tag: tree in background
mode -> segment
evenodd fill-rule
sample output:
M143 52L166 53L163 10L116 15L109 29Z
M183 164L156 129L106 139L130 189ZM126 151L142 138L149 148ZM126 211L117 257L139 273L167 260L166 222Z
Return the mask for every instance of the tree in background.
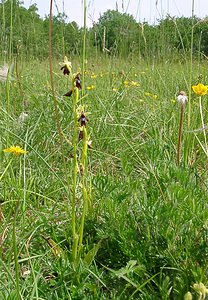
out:
M136 41L139 31L139 27L137 23L132 16L125 13L121 13L116 10L107 10L99 19L96 27L97 33L99 46L102 51L105 50L112 54L117 54L123 56L127 56L134 46L137 45Z
M2 29L0 32L0 51L2 60L8 60L10 50L14 54L18 53L28 58L37 58L44 59L48 54L48 39L49 17L47 16L43 19L38 14L37 4L33 4L27 9L22 6L20 1L16 0L9 0L0 2L0 26ZM63 55L71 53L75 54L77 47L75 47L79 41L79 32L80 30L76 22L67 23L67 16L64 14L59 14L53 17L53 47L54 55L58 57L63 57Z

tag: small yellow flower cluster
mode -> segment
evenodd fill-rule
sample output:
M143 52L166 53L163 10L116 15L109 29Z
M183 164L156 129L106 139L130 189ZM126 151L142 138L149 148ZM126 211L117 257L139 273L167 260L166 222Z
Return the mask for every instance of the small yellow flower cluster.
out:
M94 90L95 89L95 85L89 85L91 86L87 86L87 90Z
M153 93L146 92L144 95L148 97L150 97L156 100L158 97L156 94L151 94Z
M3 150L5 153L12 153L14 155L18 155L25 154L28 152L26 151L19 146L12 146L9 148L7 148Z
M193 85L192 88L195 94L200 95L198 96L206 95L208 91L208 85L204 85L201 83L197 84L199 85Z
M93 73L92 72L91 79L96 79L97 77L97 75Z
M129 81L125 80L124 82L124 86L127 87L133 86L140 87L140 84L138 82L134 81Z

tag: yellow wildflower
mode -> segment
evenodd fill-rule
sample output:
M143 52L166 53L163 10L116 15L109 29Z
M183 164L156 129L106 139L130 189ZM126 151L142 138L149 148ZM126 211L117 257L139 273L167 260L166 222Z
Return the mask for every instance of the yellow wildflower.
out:
M126 80L125 79L124 84L126 87L133 86L139 87L140 85L138 82L134 81L130 81L130 82Z
M135 81L131 81L131 86L137 86L139 84Z
M12 153L14 155L18 155L25 154L28 152L26 151L19 146L10 146L12 147L2 150L6 153Z
M129 86L129 81L126 81L125 79L124 84L125 86Z
M192 88L195 94L199 95L200 96L207 94L208 88L207 84L206 86L201 83L197 84L199 85L193 85Z
M144 95L148 97L150 97L156 100L158 96L156 94L152 94L148 92L147 91Z
M87 90L94 90L95 88L95 86L93 85L89 86L87 86Z
M113 93L114 92L117 92L119 90L116 88L112 88Z
M93 73L91 76L91 79L94 79L98 76Z

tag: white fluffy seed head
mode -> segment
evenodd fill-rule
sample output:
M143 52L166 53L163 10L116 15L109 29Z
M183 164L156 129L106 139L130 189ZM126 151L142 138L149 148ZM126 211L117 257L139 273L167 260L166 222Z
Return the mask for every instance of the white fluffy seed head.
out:
M185 92L183 91L181 91L178 96L177 99L180 104L183 105L187 103L188 99Z

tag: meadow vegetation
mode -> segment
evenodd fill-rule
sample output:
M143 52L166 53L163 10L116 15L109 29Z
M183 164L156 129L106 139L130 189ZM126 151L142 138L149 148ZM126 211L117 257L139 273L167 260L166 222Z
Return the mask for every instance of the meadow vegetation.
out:
M0 120L1 133L0 144L0 299L71 299L75 300L102 299L141 299L145 300L166 299L203 299L207 298L208 224L207 194L208 184L208 150L206 137L208 110L207 45L204 40L208 32L203 21L195 17L176 20L168 17L157 26L145 25L148 30L162 35L164 39L154 43L143 30L138 40L134 40L134 29L137 24L133 17L113 11L106 12L92 29L78 28L75 35L70 29L72 25L57 17L40 19L34 5L28 10L21 7L18 1L7 1L0 4L0 13L7 9L10 14L9 20L3 16L4 30L1 34L1 65L9 64L8 74L1 70L0 93L1 97ZM177 162L177 151L181 106L177 99L181 90L186 92L188 101L184 106L180 156ZM27 21L32 13L34 17L21 35L13 20L24 13ZM50 19L55 29L52 33L52 70L49 63L48 31ZM117 24L117 17L126 29L126 22L132 30L132 34L120 35L113 24ZM170 46L172 30L170 24L178 35L178 48ZM60 39L57 43L56 29L60 25L64 31L57 30ZM38 41L38 32L45 33L45 38ZM183 21L189 22L189 27L178 26ZM196 31L197 26L204 26L202 31ZM132 39L130 45L126 39L126 35ZM81 44L72 43L73 37Z

